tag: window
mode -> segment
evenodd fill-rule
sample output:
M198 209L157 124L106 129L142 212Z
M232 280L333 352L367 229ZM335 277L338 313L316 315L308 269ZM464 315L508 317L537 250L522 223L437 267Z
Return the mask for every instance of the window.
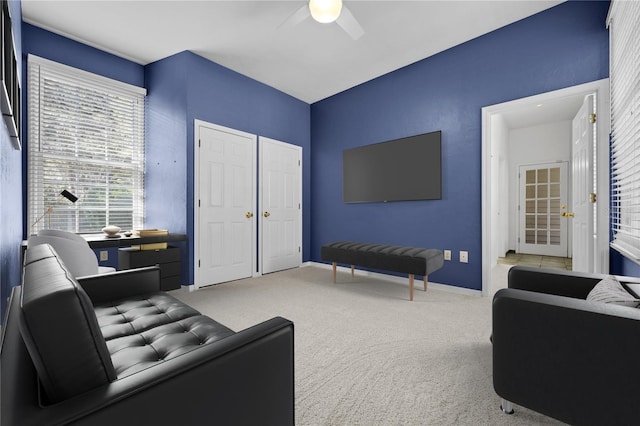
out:
M608 21L610 32L611 132L611 205L612 247L631 259L640 262L640 77L640 7L640 2L622 1L614 1L611 6Z
M79 233L99 232L105 225L112 224L125 229L143 228L144 172L144 100L146 90L30 55L28 59L28 213L29 235L47 227ZM75 203L60 194L65 190L78 197Z

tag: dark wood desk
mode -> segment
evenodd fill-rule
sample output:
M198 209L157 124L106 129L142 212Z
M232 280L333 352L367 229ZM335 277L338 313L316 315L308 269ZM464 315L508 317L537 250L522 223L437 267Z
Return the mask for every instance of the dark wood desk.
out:
M169 243L174 242L183 242L187 241L187 235L183 234L171 233L164 236L159 236L143 237L135 236L127 237L122 235L118 238L111 238L101 233L96 233L92 234L81 234L83 238L85 238L92 249L114 248L127 247L143 244L161 243L165 242ZM27 240L23 240L21 250L21 265L24 259L24 253L27 247Z
M122 235L118 238L112 238L108 237L104 234L81 234L87 241L90 247L96 249L100 248L123 247L128 247L134 245L158 243L168 242L167 243L184 241L188 240L186 234L181 234L171 233L164 236L155 236L145 237L133 236L127 237Z
M126 237L122 234L120 238L112 238L108 237L104 234L82 234L81 235L88 243L90 247L96 249L101 248L124 247L128 247L133 245L157 243L168 242L178 242L187 240L187 235L172 233L165 236L142 237L136 236ZM27 246L27 240L23 240L22 245L23 251Z

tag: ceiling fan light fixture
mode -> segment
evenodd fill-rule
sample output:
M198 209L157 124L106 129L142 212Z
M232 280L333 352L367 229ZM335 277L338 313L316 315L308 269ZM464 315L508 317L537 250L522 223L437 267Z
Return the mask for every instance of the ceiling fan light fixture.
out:
M321 23L330 23L335 21L340 15L342 7L342 0L309 0L309 10L314 20Z

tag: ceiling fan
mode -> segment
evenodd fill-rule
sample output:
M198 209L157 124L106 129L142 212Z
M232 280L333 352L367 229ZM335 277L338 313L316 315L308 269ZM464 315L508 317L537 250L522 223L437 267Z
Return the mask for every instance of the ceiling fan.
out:
M348 8L343 4L342 0L309 0L308 3L302 6L286 19L279 27L291 27L299 24L311 16L316 21L322 23L331 23L335 21L352 39L357 40L364 34L364 30Z

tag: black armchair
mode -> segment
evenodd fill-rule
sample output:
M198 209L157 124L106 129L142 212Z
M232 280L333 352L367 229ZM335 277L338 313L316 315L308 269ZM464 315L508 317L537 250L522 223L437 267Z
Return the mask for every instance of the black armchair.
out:
M512 403L520 405L570 424L637 424L639 418L636 407L640 393L640 371L635 366L635 361L640 353L640 309L612 304L585 300L595 285L606 276L517 266L510 269L507 288L497 292L493 300L493 382L495 391L502 399L502 411L513 413ZM626 290L635 290L640 284L640 278L618 277L620 282L629 283Z

